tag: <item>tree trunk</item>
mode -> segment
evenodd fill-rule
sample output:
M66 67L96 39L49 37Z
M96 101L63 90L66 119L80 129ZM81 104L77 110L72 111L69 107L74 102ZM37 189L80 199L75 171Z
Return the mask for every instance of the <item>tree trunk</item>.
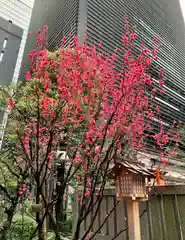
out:
M41 240L46 240L46 229L44 227L44 221L42 221L41 214L40 212L37 212L36 215L37 228L38 234L38 239ZM41 193L40 186L40 182L38 177L37 182L37 187L36 200L36 204L40 204L41 202L41 196L40 191Z
M38 212L37 211L36 217L37 225L38 235L38 239L41 240L45 240L47 239L46 228L45 224L46 216L43 222L41 218L41 214Z
M56 187L56 193L58 196L57 203L56 201L55 207L56 217L56 221L57 225L60 221L62 222L66 220L66 213L64 213L63 200L64 189L63 188L64 181L65 175L64 177L65 171L65 165L64 161L63 161L60 166L59 168L58 166L57 173L57 179L58 183Z

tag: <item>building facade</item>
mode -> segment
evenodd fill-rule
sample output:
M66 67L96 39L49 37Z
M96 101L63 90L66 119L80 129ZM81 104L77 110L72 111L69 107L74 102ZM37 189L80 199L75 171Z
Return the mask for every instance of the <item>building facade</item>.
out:
M28 31L30 21L33 7L34 3L34 0L0 0L0 49L1 53L0 58L0 85L7 85L12 81L16 82L18 78L22 60Z
M156 97L156 101L161 108L163 120L166 126L170 126L174 119L185 122L185 32L185 27L180 5L179 0L90 0L56 0L52 1L48 0L44 1L36 0L29 30L33 32L33 37L35 37L37 28L42 27L46 24L49 25L49 31L48 50L53 51L60 46L61 41L65 36L69 41L68 34L77 35L80 41L83 42L85 33L87 30L87 41L92 44L97 45L102 42L102 50L108 54L112 54L121 44L121 36L124 30L123 25L124 16L128 16L130 25L138 35L138 44L144 41L147 47L152 47L152 43L151 38L158 37L161 44L161 49L158 55L158 61L153 63L151 74L154 80L158 80L158 72L161 67L165 69L165 75L168 79L164 85L166 92L165 97L160 95ZM34 42L31 38L27 40L25 56L34 45ZM152 146L152 140L148 138L148 147ZM157 127L157 118L156 123L154 118L154 131ZM121 58L117 65L121 64Z
M34 2L34 0L0 0L0 86L2 87L7 85L12 82L16 83L18 79L19 74L23 57L24 50L26 42L28 31L30 21ZM7 121L7 112L6 114L2 108L0 114L0 124L5 126ZM0 137L4 136L3 135L3 131L1 129ZM0 139L0 148L1 146L2 139Z

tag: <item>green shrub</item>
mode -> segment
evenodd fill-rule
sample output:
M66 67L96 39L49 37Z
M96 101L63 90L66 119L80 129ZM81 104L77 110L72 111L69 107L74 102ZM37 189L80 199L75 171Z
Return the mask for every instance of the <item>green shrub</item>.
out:
M15 193L17 188L17 181L9 180L6 182L6 186L10 193Z
M29 240L29 239L31 235L35 229L36 228L36 224L34 220L34 219L31 218L27 216L23 216L19 214L16 214L13 219L11 228L8 236L8 240Z

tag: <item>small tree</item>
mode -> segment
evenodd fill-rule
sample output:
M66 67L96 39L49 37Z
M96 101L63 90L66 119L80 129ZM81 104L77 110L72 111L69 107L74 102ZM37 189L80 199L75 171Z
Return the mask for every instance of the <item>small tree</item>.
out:
M29 190L29 184L26 184L29 182L28 175L28 169L21 166L20 167L19 156L15 154L18 150L14 151L17 147L17 140L15 135L7 134L4 140L3 150L1 150L0 157L0 177L1 181L0 186L0 196L1 200L2 218L2 222L0 228L0 239L7 239L7 234L10 229L13 217L16 212L18 206L24 199L26 194ZM8 140L8 145L7 143Z
M86 44L79 45L76 36L73 40L73 48L69 46L66 48L62 47L52 54L43 46L44 44L47 26L43 31L39 30L37 39L38 49L33 51L29 54L30 62L30 71L26 73L26 81L21 87L17 88L16 95L9 99L9 105L12 109L9 119L8 125L17 137L17 147L14 151L15 155L21 157L22 165L28 170L30 182L32 181L36 188L36 204L44 207L41 212L37 212L36 216L37 228L39 240L45 239L45 231L43 227L44 220L48 215L56 234L56 238L60 240L59 230L57 224L58 216L54 217L52 213L52 206L56 204L57 212L63 211L62 206L66 198L66 190L68 185L72 185L76 188L79 201L79 205L73 239L84 239L89 235L103 198L103 194L110 166L118 156L127 161L136 161L137 151L145 151L145 145L151 126L151 121L159 116L159 110L152 101L156 91L162 94L162 87L164 82L163 71L160 72L159 86L158 90L154 87L154 83L147 72L152 62L152 57L156 58L159 45L155 39L152 51L142 47L139 56L135 56L131 50L126 50L129 46L133 45L136 38L136 33L124 34L122 37L125 48L123 46L123 67L119 73L115 68L115 62L119 56L115 54L109 56L98 53L95 47ZM61 164L60 183L56 195L52 194L52 182L55 171L56 157L56 151L65 146L66 158ZM151 135L158 146L159 152L163 152L165 145L171 140L161 121L159 132ZM87 228L85 233L80 236L80 227L85 218L93 211L91 224ZM50 185L49 194L45 190L44 184L49 181ZM66 44L64 38L62 45Z

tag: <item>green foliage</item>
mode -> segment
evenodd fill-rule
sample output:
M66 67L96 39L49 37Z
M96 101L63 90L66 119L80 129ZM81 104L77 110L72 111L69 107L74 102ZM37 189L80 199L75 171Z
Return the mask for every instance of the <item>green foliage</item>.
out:
M17 182L9 179L6 184L8 188L16 188L17 186Z
M19 214L16 214L13 219L11 228L8 236L8 240L29 240L31 235L35 229L36 228L36 224L35 220L27 216L23 216Z
M33 213L32 208L33 202L29 200L24 200L23 204L22 202L22 206L20 210L21 215L23 213L34 218L35 218L35 213Z
M14 192L16 191L17 187L17 181L12 180L8 179L6 183L6 186L9 191Z

